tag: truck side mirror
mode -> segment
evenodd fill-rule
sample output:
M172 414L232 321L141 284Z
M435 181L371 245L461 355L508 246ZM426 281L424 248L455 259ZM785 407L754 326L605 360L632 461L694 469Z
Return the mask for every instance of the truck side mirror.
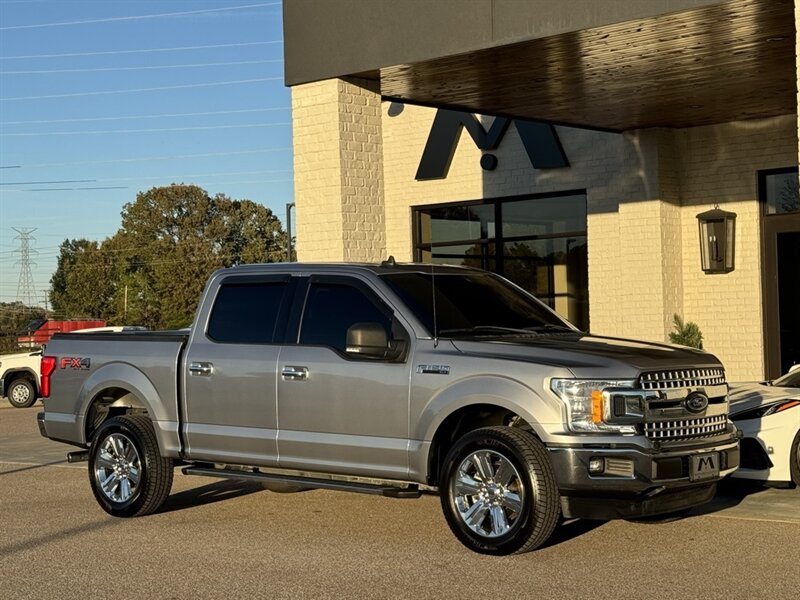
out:
M346 352L373 358L386 358L390 349L387 334L385 330L380 324L372 322L361 322L353 324L347 331L346 340Z

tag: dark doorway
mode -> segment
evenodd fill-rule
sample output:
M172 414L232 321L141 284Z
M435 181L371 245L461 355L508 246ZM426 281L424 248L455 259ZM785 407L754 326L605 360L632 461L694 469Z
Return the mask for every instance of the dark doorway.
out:
M764 212L762 232L763 238L763 270L765 355L767 376L771 379L787 372L792 365L800 363L800 191L797 168L759 172L759 190Z
M777 258L779 333L779 341L781 373L786 373L791 366L800 362L800 232L784 232L777 234Z

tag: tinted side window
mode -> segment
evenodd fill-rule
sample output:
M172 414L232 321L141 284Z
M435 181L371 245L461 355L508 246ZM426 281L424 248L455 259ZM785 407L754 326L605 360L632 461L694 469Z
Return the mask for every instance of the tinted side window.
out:
M325 283L312 283L309 290L301 328L300 343L329 346L344 352L346 347L346 332L353 324L361 322L375 322L383 326L389 338L391 330L391 319L388 313L382 310L360 289L348 285Z
M272 343L277 319L286 287L286 282L265 283L223 284L218 293L210 317L208 329L208 337L217 342L250 344L265 343Z

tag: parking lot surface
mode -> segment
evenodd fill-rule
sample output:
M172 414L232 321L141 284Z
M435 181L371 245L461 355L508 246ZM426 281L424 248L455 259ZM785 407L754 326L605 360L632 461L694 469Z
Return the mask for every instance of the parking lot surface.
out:
M88 484L85 464L69 465L63 460L68 447L39 437L34 417L41 408L13 409L0 406L0 597L5 598L402 598L609 598L796 599L800 574L800 492L726 485L715 501L686 518L665 523L573 521L561 526L550 545L526 555L498 558L476 555L463 548L448 531L436 496L406 501L326 491L278 494L262 490L259 485L176 475L172 496L162 513L126 521L108 516L96 505Z

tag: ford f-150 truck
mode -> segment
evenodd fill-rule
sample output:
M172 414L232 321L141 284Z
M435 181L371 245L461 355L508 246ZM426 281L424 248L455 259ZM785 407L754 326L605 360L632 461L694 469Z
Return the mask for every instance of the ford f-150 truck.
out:
M738 432L728 419L727 387L723 367L713 355L693 349L591 335L575 329L543 303L498 275L462 267L398 264L392 259L381 264L291 264L249 265L216 271L208 281L192 327L186 331L54 336L41 361L45 411L37 416L43 436L81 447L69 460L88 460L89 479L97 502L111 515L126 517L156 512L169 496L175 465L187 474L260 480L268 486L327 488L409 498L437 490L448 525L462 543L479 553L504 554L533 550L549 538L560 518L634 518L683 510L710 500L719 479L735 470L739 463Z

